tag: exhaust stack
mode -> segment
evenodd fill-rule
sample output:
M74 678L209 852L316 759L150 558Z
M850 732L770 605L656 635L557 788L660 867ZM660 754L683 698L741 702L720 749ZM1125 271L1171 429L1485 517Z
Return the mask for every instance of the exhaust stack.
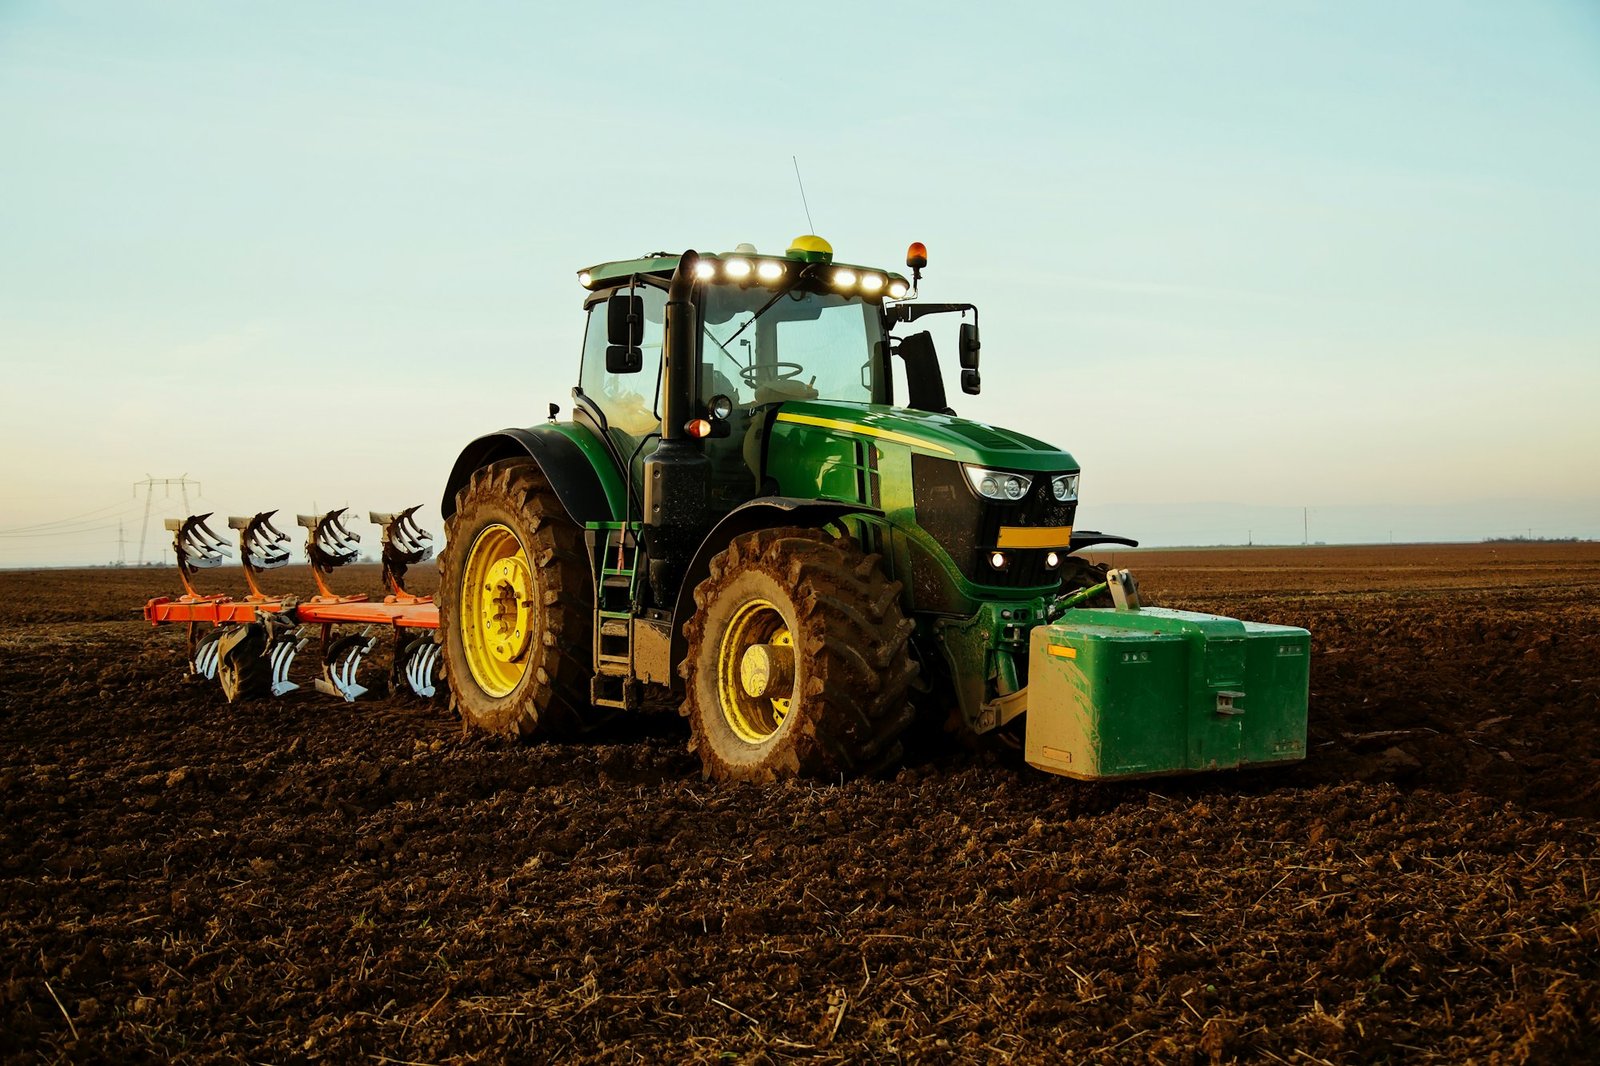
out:
M682 254L668 288L663 356L662 424L660 445L643 462L643 520L651 589L656 605L673 604L683 572L706 526L708 463L700 440L689 435L686 428L694 406L697 313L693 300L694 275L699 256L691 249Z

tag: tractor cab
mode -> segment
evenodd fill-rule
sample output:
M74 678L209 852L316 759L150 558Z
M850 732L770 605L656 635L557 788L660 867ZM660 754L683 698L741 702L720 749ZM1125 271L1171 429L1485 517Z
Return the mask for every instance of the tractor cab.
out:
M911 319L893 303L912 292L907 279L898 273L834 262L828 242L811 235L798 238L783 256L763 256L746 243L727 253L699 256L694 267L695 361L690 370L688 436L700 438L708 464L707 493L712 518L776 487L764 466L772 421L781 405L795 401L827 401L951 414L931 338L923 332L897 342L889 334L894 324ZM578 388L574 390L575 418L600 440L636 486L661 435L663 394L672 384L662 364L668 284L681 257L661 255L596 265L580 272L588 316ZM941 310L976 310L967 305L923 305ZM896 395L894 377L904 382L904 395ZM898 355L904 369L896 376L892 363Z

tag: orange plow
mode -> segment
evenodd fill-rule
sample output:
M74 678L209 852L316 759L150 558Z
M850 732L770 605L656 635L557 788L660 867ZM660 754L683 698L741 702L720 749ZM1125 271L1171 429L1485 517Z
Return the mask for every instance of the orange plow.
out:
M339 595L330 583L335 570L359 559L360 536L345 525L347 508L296 518L307 531L305 550L318 591L307 599L265 592L265 574L290 562L289 536L271 523L276 511L228 518L228 526L239 534L238 552L248 591L242 598L202 591L196 586L200 571L219 568L234 551L206 524L211 514L168 520L184 594L147 601L142 616L153 625L186 624L190 674L220 683L229 700L283 695L302 686L291 678L297 654L320 632L320 675L313 680L314 689L347 701L403 688L422 698L432 698L439 689L439 654L432 635L438 624L438 610L430 598L414 595L404 586L407 569L432 557L432 537L415 522L416 506L399 512L370 514L370 520L381 527L383 578L390 592L378 603L363 595ZM367 663L386 633L392 651L387 676L372 676Z

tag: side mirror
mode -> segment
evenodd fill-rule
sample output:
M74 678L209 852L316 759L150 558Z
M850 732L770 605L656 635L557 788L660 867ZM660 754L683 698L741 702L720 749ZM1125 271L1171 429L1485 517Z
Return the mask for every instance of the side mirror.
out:
M606 371L613 374L630 374L640 372L644 366L640 344L643 335L644 313L642 297L629 293L619 292L612 295L607 301L607 326Z
M630 374L639 373L643 368L643 357L641 348L621 345L608 345L606 349L606 372L612 374Z
M977 371L979 367L980 343L977 323L964 323L960 324L958 346L960 365L964 371ZM966 378L963 374L963 385L965 389ZM976 388L966 390L975 393ZM975 374L973 380L977 380Z
M981 378L978 370L969 368L961 370L961 385L964 393L977 396L981 391Z

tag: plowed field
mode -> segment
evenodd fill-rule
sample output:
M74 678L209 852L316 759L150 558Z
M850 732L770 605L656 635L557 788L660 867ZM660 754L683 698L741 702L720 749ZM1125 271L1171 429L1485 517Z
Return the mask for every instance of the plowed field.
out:
M1306 626L1314 633L1310 758L1292 769L1090 787L957 746L925 753L890 777L840 783L721 788L702 782L676 719L616 726L585 744L528 747L467 735L438 708L405 698L348 706L304 690L277 701L228 707L215 687L183 682L182 633L137 622L139 603L176 586L171 571L0 572L0 1060L361 1062L638 1061L1594 1062L1600 1023L1600 544L1119 553L1156 603Z

